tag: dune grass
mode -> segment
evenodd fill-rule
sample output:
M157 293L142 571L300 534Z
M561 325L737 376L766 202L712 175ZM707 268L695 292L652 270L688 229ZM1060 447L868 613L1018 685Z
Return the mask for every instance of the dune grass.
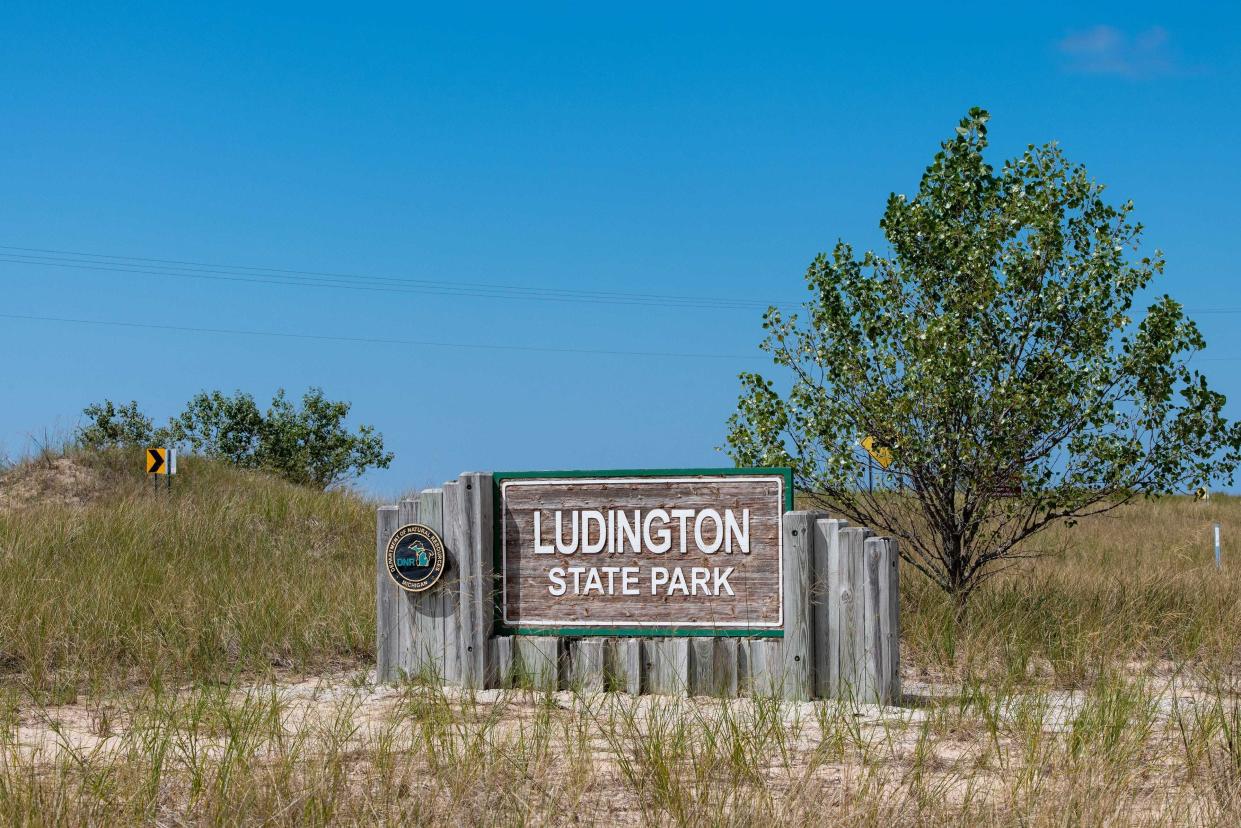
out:
M75 455L75 462L89 470L98 490L85 505L39 502L0 513L0 683L17 682L33 690L73 695L75 687L103 688L151 680L217 679L242 674L366 664L373 658L373 503L350 492L319 492L207 461L186 459L171 491L155 491L139 470L138 457ZM1109 665L1174 664L1217 675L1233 672L1241 644L1241 548L1234 565L1230 543L1241 524L1241 499L1219 494L1206 503L1179 497L1141 503L1071 528L1057 527L1036 538L1029 549L1043 556L1018 563L975 595L964 626L956 626L951 601L910 567L902 571L902 647L907 674L1081 687ZM1217 521L1223 528L1225 567L1214 569L1210 527Z
M1037 559L1020 561L975 594L963 627L954 626L952 605L938 589L907 567L902 572L902 641L907 667L935 675L978 676L1011 682L1048 681L1063 687L1081 686L1117 664L1139 670L1163 663L1163 670L1189 668L1216 676L1234 672L1241 651L1241 534L1241 499L1218 494L1205 503L1182 497L1137 503L1106 516L1089 519L1074 527L1057 526L1033 540L1027 551L1041 553ZM1224 544L1224 567L1215 569L1212 547L1212 525L1220 522Z
M902 572L902 641L907 700L886 710L831 703L791 705L767 699L718 700L507 692L455 695L417 684L378 689L367 682L374 648L373 502L347 492L317 492L212 463L186 459L171 493L151 490L132 456L73 456L96 488L84 503L37 502L0 511L0 824L627 824L720 825L1063 824L1232 825L1241 821L1241 559L1233 560L1230 542L1241 523L1241 500L1221 495L1203 504L1180 498L1147 503L1038 538L1042 558L1023 562L984 587L957 628L951 602L909 568ZM1216 520L1223 526L1225 567L1214 569L1209 531ZM329 675L323 691L289 690L295 677Z
M422 686L304 692L286 687L205 685L178 692L154 688L93 709L76 727L62 726L34 747L16 726L0 728L0 820L7 824L93 824L734 825L738 826L807 825L1235 825L1241 817L1237 703L1227 694L1204 694L1189 702L1179 688L1108 679L1069 699L1044 692L999 691L980 686L912 708L880 710L825 704L792 706L772 700L701 701L661 697L547 695L517 691L457 695ZM39 712L49 721L63 721L63 709Z
M374 647L373 505L350 493L317 491L296 487L264 474L246 472L192 458L184 460L172 491L154 491L139 470L138 457L82 457L103 491L85 505L33 504L0 513L0 682L19 683L33 691L69 695L84 687L107 688L164 677L170 680L213 679L239 673L265 673L275 668L314 669L369 659Z

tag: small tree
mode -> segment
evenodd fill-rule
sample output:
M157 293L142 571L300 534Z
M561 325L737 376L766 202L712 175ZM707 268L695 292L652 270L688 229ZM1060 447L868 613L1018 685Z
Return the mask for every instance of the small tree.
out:
M224 460L242 468L254 468L260 465L259 455L263 433L264 418L251 395L239 391L228 397L217 390L197 394L191 399L182 413L170 422L170 431L174 442L187 444L192 452Z
M914 198L892 194L880 224L892 249L889 255L856 255L844 242L814 260L805 275L812 295L802 318L771 307L764 316L765 348L792 379L785 397L759 373L741 374L743 392L728 434L729 452L738 464L790 464L798 485L835 513L902 539L905 559L955 597L960 612L973 589L1013 558L1029 554L1020 544L1054 522L1106 512L1134 499L1182 490L1231 476L1241 454L1241 428L1221 416L1225 401L1188 362L1205 344L1196 326L1167 295L1154 300L1136 325L1130 315L1136 296L1165 265L1160 253L1138 258L1142 227L1131 220L1132 203L1109 205L1083 167L1070 164L1055 144L1029 148L996 172L985 160L987 112L972 109L927 169ZM868 465L857 444L865 435L888 447L895 461L876 493L863 485Z
M387 468L394 456L384 451L382 437L371 426L361 425L356 434L348 432L343 423L351 408L348 402L327 400L321 389L313 388L304 393L300 410L287 400L283 388L277 393L262 423L257 459L260 465L274 470L293 482L324 488L359 475L369 467Z
M323 488L357 477L371 467L388 468L394 455L384 451L383 438L372 426L362 425L353 433L344 424L351 407L349 403L328 400L320 388L310 388L303 396L300 407L288 401L283 388L277 392L266 414L260 411L252 396L239 391L230 396L217 391L199 393L192 398L182 413L171 420L167 429L154 429L150 418L140 412L135 401L118 409L109 400L83 409L91 423L79 429L79 442L92 449L148 445L153 441L185 444L193 453L219 459L243 468L266 468L295 483Z
M82 412L88 419L88 424L78 429L78 440L85 447L96 450L141 447L151 445L156 436L165 436L164 432L155 430L152 420L141 412L136 401L118 407L109 399L100 403L89 405Z

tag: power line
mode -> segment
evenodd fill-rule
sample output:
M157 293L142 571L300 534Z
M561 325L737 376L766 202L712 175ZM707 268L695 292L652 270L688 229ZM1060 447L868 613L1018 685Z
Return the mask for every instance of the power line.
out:
M674 307L716 310L765 310L771 303L756 299L571 289L478 282L461 282L234 265L220 265L180 260L122 256L74 251L0 245L0 259L1 263L173 277L231 281L303 287L320 287L396 293L410 293L483 298Z
M309 287L384 293L430 295L473 298L680 308L687 309L761 311L773 306L790 308L800 304L793 301L771 303L757 299L569 289L481 282L460 282L256 266L215 264L186 260L115 255L58 249L0 245L0 263L31 266L47 266L66 269L272 285L298 288ZM1231 315L1241 313L1241 308L1185 308L1189 314Z
M477 343L468 343L369 337L358 337L237 329L182 326L114 320L85 319L21 314L0 313L0 318L17 320L192 333L264 337L363 344L406 345L424 347L585 355L699 359L764 360L769 357L751 354L728 354L716 353L639 351ZM1195 361L1239 361L1241 356L1195 357Z
M265 337L365 344L403 345L442 348L612 356L699 359L755 360L766 358L752 354L748 355L713 353L639 351L541 346L451 342L368 337L357 337L254 330L180 326L139 322L73 318L33 315L0 313L0 318L18 320L208 334Z

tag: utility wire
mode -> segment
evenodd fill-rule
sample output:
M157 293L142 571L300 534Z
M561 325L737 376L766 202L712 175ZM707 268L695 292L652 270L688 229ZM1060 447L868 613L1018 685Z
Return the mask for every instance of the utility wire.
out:
M211 264L197 261L116 255L58 249L0 245L0 263L93 271L277 285L478 298L644 306L715 310L765 310L770 307L794 308L800 303L794 300L771 302L758 299L571 289L483 282L461 282L244 265ZM1209 315L1241 315L1241 307L1209 308L1185 308L1187 313Z
M531 300L759 311L768 308L772 303L756 299L588 290L525 286L480 282L459 282L233 265L217 265L179 260L121 256L73 251L0 245L0 263L46 266L85 270L286 285L355 289L386 292Z
M16 320L194 333L264 337L364 344L384 344L459 349L615 356L698 359L763 360L768 357L752 354L726 354L718 353L637 351L475 343L446 342L442 341L304 334L286 332L183 326L113 320L84 319L33 315L0 313L0 318ZM1194 361L1239 361L1241 356L1195 357Z
M72 318L35 315L0 313L0 318L17 320L114 327L223 335L264 337L366 344L406 345L441 348L612 356L667 358L737 360L756 360L767 358L754 354L741 354L641 351L520 345L450 342L441 341L307 334L271 331L181 326L139 322Z

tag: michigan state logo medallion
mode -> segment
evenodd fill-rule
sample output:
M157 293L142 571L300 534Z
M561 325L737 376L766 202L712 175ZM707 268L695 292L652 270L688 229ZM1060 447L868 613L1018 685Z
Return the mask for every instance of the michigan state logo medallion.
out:
M392 536L387 546L386 561L389 575L400 588L410 592L424 592L438 581L444 571L446 558L442 541L435 531L423 524L409 524L399 528Z

